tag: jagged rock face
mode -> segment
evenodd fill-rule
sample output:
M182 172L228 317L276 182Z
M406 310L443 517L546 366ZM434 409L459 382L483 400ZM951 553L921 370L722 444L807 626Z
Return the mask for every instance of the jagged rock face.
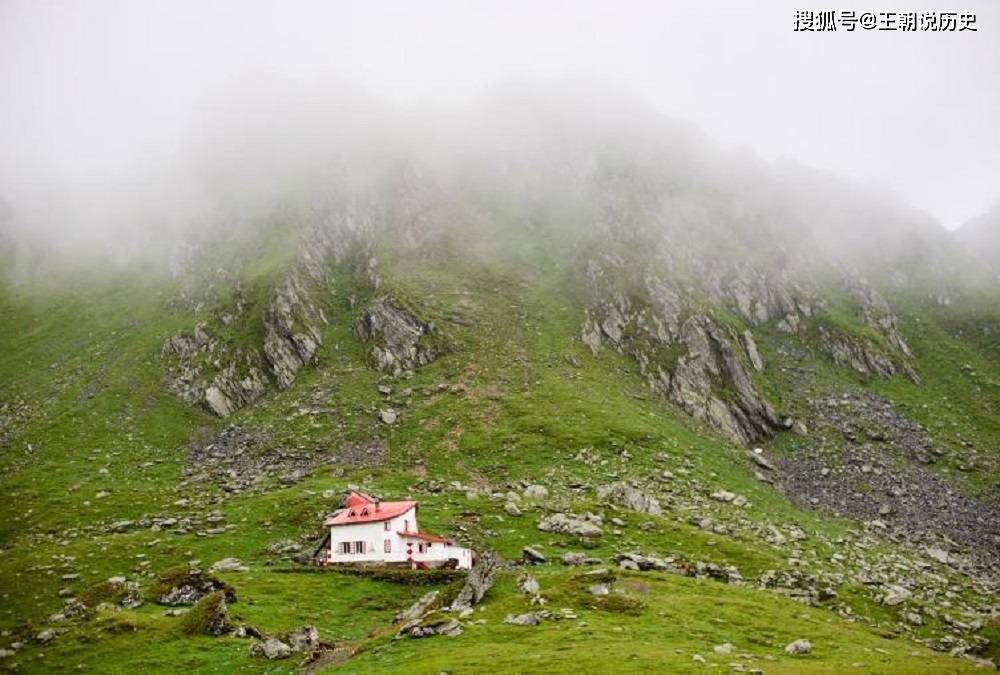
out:
M867 341L858 343L843 335L835 334L821 328L820 333L822 347L832 358L838 366L852 369L864 375L873 375L883 377L890 377L896 373L896 368L893 362Z
M355 323L355 329L360 339L367 343L373 343L369 350L369 356L372 366L382 372L398 376L404 371L425 365L433 360L437 355L432 347L421 339L433 330L433 326L423 322L401 306L391 297L385 296L374 300Z
M332 282L332 268L355 252L361 260L360 278L372 288L378 288L377 261L371 253L372 242L368 224L348 213L337 213L310 229L291 270L274 288L261 317L263 340L257 345L233 348L217 336L225 333L225 327L237 322L251 322L258 319L247 315L246 302L239 281L234 284L236 316L228 312L215 311L217 324L211 327L207 321L200 321L192 331L182 331L165 342L161 353L170 360L165 377L167 388L188 403L202 405L223 418L263 397L273 384L282 389L292 386L299 370L313 362L322 343L322 327L328 323L323 307Z
M869 286L862 280L848 280L849 289L858 305L861 317L866 325L880 330L885 336L890 346L908 357L912 357L912 352L898 330L898 319L892 312L887 302L877 290Z
M810 317L823 303L814 291L793 278L790 271L784 270L763 271L747 263L720 258L691 257L689 261L689 266L698 283L714 304L729 307L749 325L758 326L776 320L784 320L791 324L797 323L800 316Z
M234 362L228 363L224 369L214 377L212 383L204 392L204 402L213 412L221 417L225 417L231 414L236 410L257 400L265 394L267 389L266 381L260 369L253 363L255 359L248 355L247 360L250 364L246 372L241 375L238 371Z
M751 331L747 329L740 336L740 343L744 350L751 364L756 371L764 371L764 365L763 360L760 355Z
M735 441L747 444L770 435L779 423L777 414L758 392L742 359L733 345L741 345L751 363L763 369L763 364L749 331L740 339L705 314L692 314L684 294L655 276L645 278L645 290L651 306L641 306L616 289L611 290L588 311L581 338L595 353L606 343L626 353L636 361L654 389L696 418L704 420Z
M724 332L708 318L703 316L690 318L682 328L682 340L689 352L680 358L671 376L666 392L668 397L698 419L704 419L728 436L745 444L770 435L779 423L777 414L758 392ZM735 395L724 398L718 394L722 391Z
M326 317L310 298L310 294L297 274L293 273L277 288L264 317L265 333L263 350L271 372L281 388L288 388L294 381L297 372L312 361L318 348L322 343L320 326L327 323Z
M819 332L819 343L837 365L873 377L890 377L902 371L917 385L921 381L909 362L912 352L898 329L898 320L883 297L853 270L825 265L825 273L839 274L856 307L860 322L880 334L872 338L842 332L835 324L820 321L828 302L813 281L817 275L816 262L802 261L781 253L781 242L770 242L780 250L764 252L762 261L752 262L721 256L715 251L688 244L678 231L666 229L654 234L630 223L630 215L617 214L618 206L611 206L596 224L600 250L585 262L593 298L582 325L581 338L594 354L607 345L634 358L654 389L693 416L706 421L733 440L746 444L768 437L781 425L777 414L757 390L749 373L766 367L753 334L754 327L768 325L801 339ZM746 325L737 331L729 327L734 317ZM658 217L653 211L645 215L654 220ZM731 319L724 321L721 313L728 313Z

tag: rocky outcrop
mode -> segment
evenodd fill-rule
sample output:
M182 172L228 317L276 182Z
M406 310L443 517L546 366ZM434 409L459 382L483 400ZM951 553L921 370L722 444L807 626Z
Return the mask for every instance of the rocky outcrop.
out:
M665 387L668 398L678 404L695 418L706 420L729 437L745 444L770 436L779 423L777 414L758 392L742 362L737 356L725 332L707 317L697 316L688 320L682 328L682 339L688 353L680 358Z
M919 385L920 378L910 363L912 353L886 300L862 278L847 268L828 270L841 275L859 316L855 332L847 334L836 323L822 320L828 304L804 272L809 265L751 263L703 250L688 249L683 239L654 236L637 250L627 218L609 225L613 218L607 215L597 229L604 231L603 250L585 262L593 299L585 314L580 340L595 354L607 345L632 357L655 391L735 441L748 444L770 437L775 430L786 427L755 386L750 373L766 368L751 327L767 325L802 339L819 331L819 344L838 367L849 368L867 376L890 377L901 371Z
M179 332L165 342L161 351L167 362L165 380L167 388L188 403L202 405L220 417L226 417L261 398L273 387L285 389L293 385L299 371L314 361L322 344L322 328L329 322L324 310L332 290L332 270L352 256L358 269L345 271L373 289L380 285L376 260L370 253L371 239L367 229L349 214L339 213L324 220L309 230L289 271L271 290L264 306L255 306L240 282L221 272L221 280L232 285L233 302L213 310L211 322L204 320L197 323L193 330ZM260 337L249 341L234 334L234 329ZM199 302L194 309L199 312L203 306Z
M355 323L355 331L361 340L370 344L368 355L372 367L382 372L397 376L404 372L430 363L439 354L429 337L435 330L433 324L423 322L390 296L383 296L372 302Z
M259 347L251 346L233 347L214 333L225 334L225 324L220 320L216 328L209 328L207 322L199 322L193 332L182 331L167 340L161 352L172 361L165 374L168 388L189 403L200 403L220 417L227 417L237 410L258 400L267 393L272 381L281 389L291 386L298 371L313 360L322 341L320 328L326 321L315 295L319 289L309 290L299 273L293 272L276 287L263 316L262 325L264 337Z
M896 367L892 360L879 350L868 340L851 338L842 334L832 332L822 327L819 329L820 343L824 351L830 355L836 365L845 368L850 368L863 375L882 377L891 377L897 372Z
M898 327L898 319L892 312L887 302L877 290L868 285L864 279L855 279L849 278L846 283L859 309L860 316L865 324L882 332L891 347L908 357L912 357L912 352L900 333Z
M313 299L308 288L299 274L292 272L275 290L264 317L265 332L263 350L270 372L282 389L290 387L295 379L296 373L312 361L318 348L322 344L321 327L326 324L327 320L322 310Z
M237 410L260 399L267 392L267 381L260 367L257 353L237 350L233 361L228 362L223 369L214 376L211 385L204 390L204 402L212 412L221 417L228 416Z
M750 363L756 371L764 371L764 366L763 360L760 355L755 341L752 332L748 329L741 334L739 340Z
M779 425L778 415L754 386L749 369L763 370L764 365L749 329L739 335L712 317L694 297L704 293L744 315L748 323L755 324L779 317L796 317L813 313L813 302L800 299L765 275L702 264L698 281L704 287L700 293L651 270L630 282L622 258L608 253L589 261L587 271L597 298L586 313L581 339L596 354L605 344L634 358L653 389L697 418L705 421L736 442L747 444L770 436ZM650 261L650 266L668 271L677 264L670 255ZM631 292L624 290L630 283L634 287Z

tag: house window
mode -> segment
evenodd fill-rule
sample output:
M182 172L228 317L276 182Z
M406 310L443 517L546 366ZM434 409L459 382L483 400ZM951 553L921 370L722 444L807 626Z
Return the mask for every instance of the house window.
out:
M340 554L351 554L351 542L340 542Z
M391 530L391 521L385 521L384 526L384 531L388 532L389 531Z
M404 520L404 531L408 532L410 531L409 528L408 520Z
M355 541L354 544L354 552L358 554L365 554L365 542L361 541Z
M384 552L386 553L390 553L391 551L391 540L389 539L385 539L384 542Z
M418 552L420 553L424 553L425 551L425 544L423 543L419 543L418 546Z
M361 512L361 516L368 516L369 514L369 512L367 508L363 508Z

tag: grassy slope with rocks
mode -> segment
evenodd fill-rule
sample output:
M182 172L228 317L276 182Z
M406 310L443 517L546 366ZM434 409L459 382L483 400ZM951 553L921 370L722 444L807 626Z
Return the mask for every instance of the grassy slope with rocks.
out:
M728 669L731 662L769 672L961 672L973 665L913 642L950 632L952 622L981 620L909 603L887 606L854 575L859 569L893 565L934 574L954 590L950 605L989 603L952 570L849 520L799 506L756 477L747 453L651 393L633 361L608 349L593 357L578 337L587 300L574 263L557 238L536 237L519 242L438 250L431 259L387 249L382 257L385 286L440 326L448 341L448 353L404 380L390 380L369 369L352 325L373 293L342 277L325 310L329 318L315 365L300 372L296 384L222 420L179 401L164 390L160 348L166 338L212 311L170 304L181 288L171 280L139 277L78 280L73 291L62 285L4 288L0 300L0 389L3 411L0 577L0 649L19 641L25 645L0 663L34 673L79 666L95 671L290 672L302 661L250 658L246 638L192 637L148 595L157 575L177 566L239 557L250 571L219 573L239 595L229 615L272 636L308 623L318 627L323 640L361 650L337 669L347 672L466 672L703 670L695 655ZM504 572L460 637L391 641L385 631L394 617L428 589L337 573L279 573L292 564L267 548L288 538L308 549L322 536L320 524L349 484L388 498L410 495L421 502L423 527L517 560L524 546L536 546L550 561L532 569L551 610L569 607L579 616L530 627L505 625L502 618L533 609L515 587L516 571ZM913 306L903 320L927 385L917 389L901 377L873 383L835 369L817 352L806 357L818 392L870 386L921 421L944 444L975 443L984 471L970 481L986 490L996 482L997 343L956 333L961 319ZM589 607L559 555L578 550L614 565L614 554L628 551L737 568L746 586L653 572L623 572L613 591L641 601L638 616ZM189 450L229 425L262 431L269 440L251 451L274 455L277 468L250 487L229 493L216 481L198 482L186 474ZM76 595L116 574L140 583L147 601L135 610L104 609L91 619L50 620L63 606L60 588ZM291 449L311 454L383 438L390 451L381 465L325 464L285 481L279 453ZM836 587L837 596L811 608L755 586L765 570L794 570L818 576ZM615 480L636 480L666 506L662 516L643 515L598 500L593 488ZM605 532L593 541L538 531L539 519L555 511L602 514ZM797 403L780 367L759 374L761 390L794 412ZM547 486L548 500L517 499L522 516L508 516L503 505L527 483ZM790 657L782 649L798 637L812 640L812 654ZM764 330L758 339L766 361L776 365L776 344ZM749 501L743 508L709 497L718 490L732 491ZM377 411L390 406L401 413L392 427L378 422ZM237 257L232 264L273 273L270 265ZM780 434L773 452L786 453L794 436ZM908 625L902 613L922 610L923 625ZM976 377L954 376L958 360L974 369ZM52 627L58 634L41 645L36 636ZM997 633L995 623L961 635ZM714 645L733 643L730 654L714 654ZM352 292L363 298L354 308L345 301Z

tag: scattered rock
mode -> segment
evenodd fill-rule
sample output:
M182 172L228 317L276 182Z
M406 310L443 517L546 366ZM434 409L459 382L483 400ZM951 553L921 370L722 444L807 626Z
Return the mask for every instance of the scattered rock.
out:
M611 591L610 586L606 583L599 583L588 586L587 590L592 594L598 596L602 596L609 595Z
M533 612L522 614L519 615L509 614L505 615L504 623L507 624L523 626L532 626L537 625L540 621L538 614Z
M521 592L525 594L534 595L538 594L540 590L539 582L534 577L529 574L523 574L518 580L518 587Z
M621 481L606 485L598 486L597 491L598 499L606 501L643 513L659 515L663 512L658 500L626 482Z
M227 602L236 602L236 593L229 585L213 576L194 568L185 568L181 567L167 572L159 578L153 589L153 594L159 604L171 606L184 605L193 605L206 595L219 591L224 591Z
M543 531L564 534L569 534L584 537L596 537L602 534L601 524L602 520L599 516L588 514L580 516L557 513L543 519L538 525L538 529Z
M319 648L320 644L319 632L315 626L307 625L292 631L285 636L285 640L293 651L311 652Z
M243 564L240 559L233 557L230 557L219 560L210 567L210 571L215 572L244 572L249 571L249 567Z
M250 650L250 655L256 657L262 656L272 660L283 659L290 657L293 653L291 647L280 640L272 637L260 642L256 642L251 645Z
M522 551L522 556L527 564L544 564L546 561L546 557L539 551L535 548L531 547L524 547Z
M907 600L912 596L912 592L907 589L900 586L890 586L882 601L886 606L895 606L900 604Z
M439 591L434 590L427 593L419 599L407 609L395 616L395 622L409 622L417 620L426 613L435 602L439 595Z
M462 632L461 624L458 620L440 612L432 612L419 621L407 626L400 632L401 636L406 635L417 638L441 635L452 637L459 636Z
M785 653L793 656L803 654L809 654L812 650L812 643L807 639L798 639L785 646Z
M529 485L524 489L523 493L526 498L534 500L539 500L547 498L549 494L548 489L541 485Z
M948 552L940 548L935 547L931 547L924 550L926 554L933 559L943 564L948 564L950 561L950 556Z

